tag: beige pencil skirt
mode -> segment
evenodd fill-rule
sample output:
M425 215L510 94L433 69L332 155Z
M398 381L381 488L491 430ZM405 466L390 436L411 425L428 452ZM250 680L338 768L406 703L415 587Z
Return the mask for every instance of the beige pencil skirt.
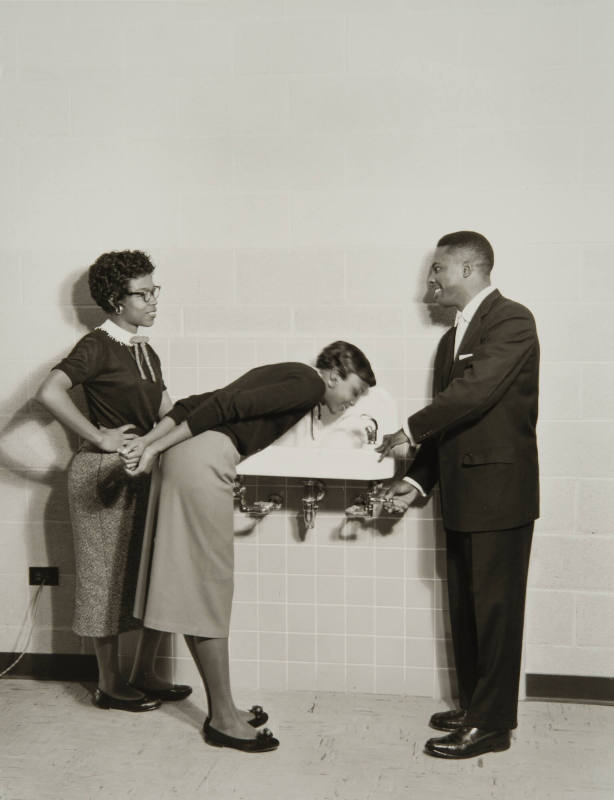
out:
M240 456L229 436L208 430L169 449L162 458L159 470L152 483L134 612L148 628L214 638L228 637L234 582L233 485Z

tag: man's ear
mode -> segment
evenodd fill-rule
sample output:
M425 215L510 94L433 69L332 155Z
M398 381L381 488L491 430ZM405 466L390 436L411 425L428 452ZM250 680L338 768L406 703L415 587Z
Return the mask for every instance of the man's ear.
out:
M471 263L469 262L464 262L463 265L463 277L467 278L471 275L473 271L473 267Z

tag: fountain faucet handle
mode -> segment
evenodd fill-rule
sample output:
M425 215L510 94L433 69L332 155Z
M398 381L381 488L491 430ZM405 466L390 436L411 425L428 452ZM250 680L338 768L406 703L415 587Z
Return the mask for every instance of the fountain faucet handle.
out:
M365 424L365 430L367 437L367 444L375 444L377 440L378 430L378 424L376 420L368 414L364 413L360 415Z

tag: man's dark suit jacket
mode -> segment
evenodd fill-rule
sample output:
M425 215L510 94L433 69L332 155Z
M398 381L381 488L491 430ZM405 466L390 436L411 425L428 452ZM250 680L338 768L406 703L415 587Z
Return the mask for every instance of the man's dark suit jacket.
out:
M410 417L408 421L412 436L422 446L406 475L421 485L426 494L439 482L443 522L448 530L471 532L502 530L524 525L539 517L539 488L536 428L538 409L539 344L533 316L527 308L504 297L495 289L479 306L469 325L454 358L455 327L448 330L439 343L434 368L432 403Z

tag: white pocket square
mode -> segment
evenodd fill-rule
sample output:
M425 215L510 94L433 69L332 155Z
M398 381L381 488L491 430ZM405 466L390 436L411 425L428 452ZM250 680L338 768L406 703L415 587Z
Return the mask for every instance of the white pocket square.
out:
M459 354L458 359L459 361L462 360L472 357L473 357L474 354L472 353L468 353L466 354Z

